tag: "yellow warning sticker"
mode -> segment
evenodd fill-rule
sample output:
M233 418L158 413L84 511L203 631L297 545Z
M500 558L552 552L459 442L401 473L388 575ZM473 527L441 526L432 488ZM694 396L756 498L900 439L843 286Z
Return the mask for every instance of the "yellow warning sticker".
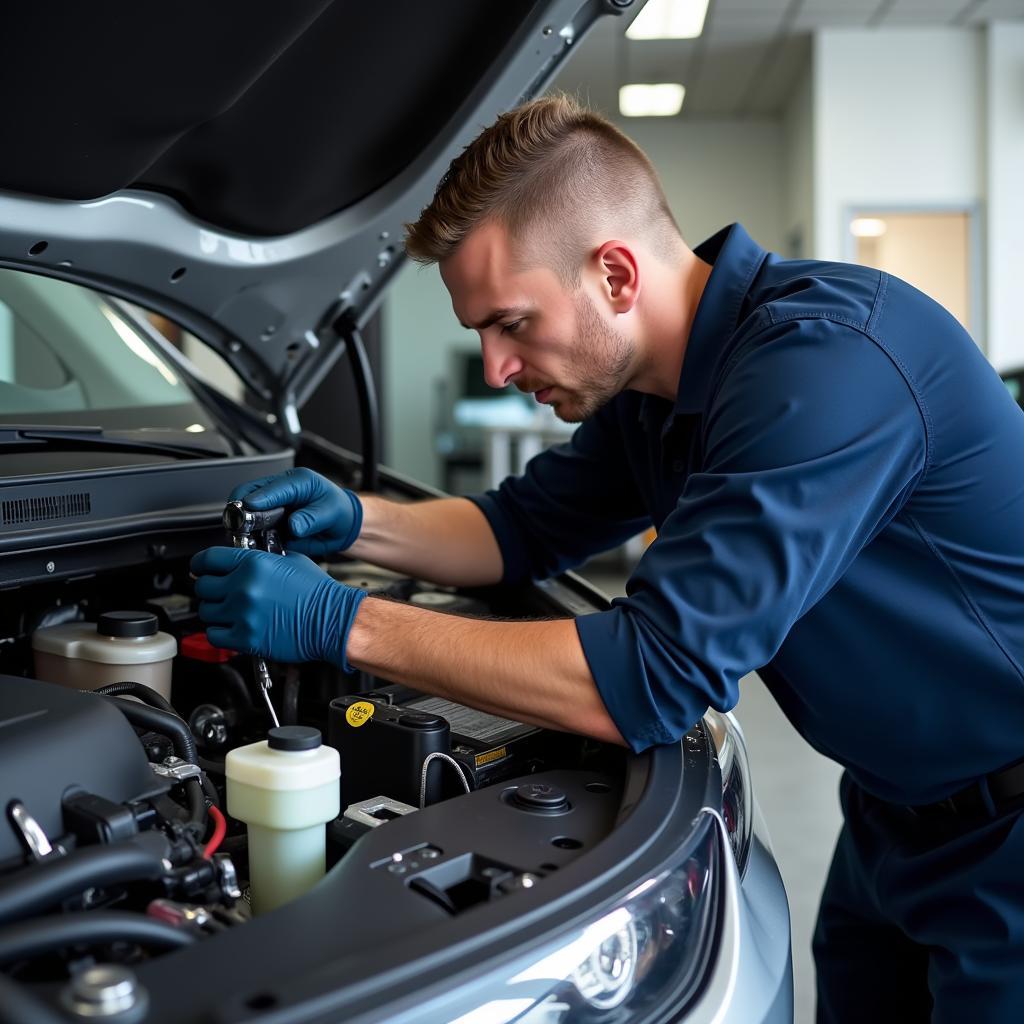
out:
M345 716L347 723L354 727L359 727L366 723L373 715L375 711L375 705L369 701L357 701L348 707Z
M488 764L501 759L507 755L507 746L501 746L475 756L475 767L480 768Z

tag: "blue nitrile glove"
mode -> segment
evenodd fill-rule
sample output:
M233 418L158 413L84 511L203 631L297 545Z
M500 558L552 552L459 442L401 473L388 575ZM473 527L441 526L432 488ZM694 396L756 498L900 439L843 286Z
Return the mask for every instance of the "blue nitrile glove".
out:
M256 549L213 547L200 552L191 560L191 571L196 577L195 592L200 599L198 614L208 626L207 637L212 645L286 662L329 661L348 673L352 670L344 656L348 635L365 592L336 582L304 555L290 552L284 556Z
M309 469L295 468L280 474L260 478L236 487L229 496L229 501L242 500L247 507L257 512L282 507L293 509L288 519L290 538L285 541L286 550L300 552L315 558L333 555L350 547L358 537L362 523L362 506L355 492L341 488Z

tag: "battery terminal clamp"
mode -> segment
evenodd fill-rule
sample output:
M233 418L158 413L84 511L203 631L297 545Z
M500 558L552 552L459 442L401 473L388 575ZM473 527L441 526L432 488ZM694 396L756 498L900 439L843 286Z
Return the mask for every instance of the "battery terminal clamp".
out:
M201 777L202 769L197 765L180 758L172 756L167 758L161 763L149 763L152 770L157 776L179 783L183 782L189 779Z

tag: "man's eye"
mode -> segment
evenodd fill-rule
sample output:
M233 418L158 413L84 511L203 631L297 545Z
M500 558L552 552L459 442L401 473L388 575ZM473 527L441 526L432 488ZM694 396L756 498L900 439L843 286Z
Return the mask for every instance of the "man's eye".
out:
M523 319L521 319L510 323L502 325L502 333L506 333L515 334L523 322Z

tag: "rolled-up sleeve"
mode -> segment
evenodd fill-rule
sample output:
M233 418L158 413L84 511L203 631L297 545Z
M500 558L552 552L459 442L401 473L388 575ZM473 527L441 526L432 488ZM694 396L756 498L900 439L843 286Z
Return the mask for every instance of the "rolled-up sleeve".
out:
M711 706L724 711L736 705L740 677L771 662L793 625L839 580L857 554L898 512L928 463L927 415L913 382L877 342L854 327L822 319L775 323L735 350L731 360L718 374L702 425L700 470L686 480L679 499L629 581L625 598L614 600L612 609L576 619L586 659L611 717L633 750L677 739Z
M617 417L622 414L613 406L606 406L580 426L568 442L544 451L529 461L522 476L508 478L497 489L469 497L486 516L502 553L504 569L503 583L516 583L550 577L582 563L588 556L617 546L651 524L628 457Z

